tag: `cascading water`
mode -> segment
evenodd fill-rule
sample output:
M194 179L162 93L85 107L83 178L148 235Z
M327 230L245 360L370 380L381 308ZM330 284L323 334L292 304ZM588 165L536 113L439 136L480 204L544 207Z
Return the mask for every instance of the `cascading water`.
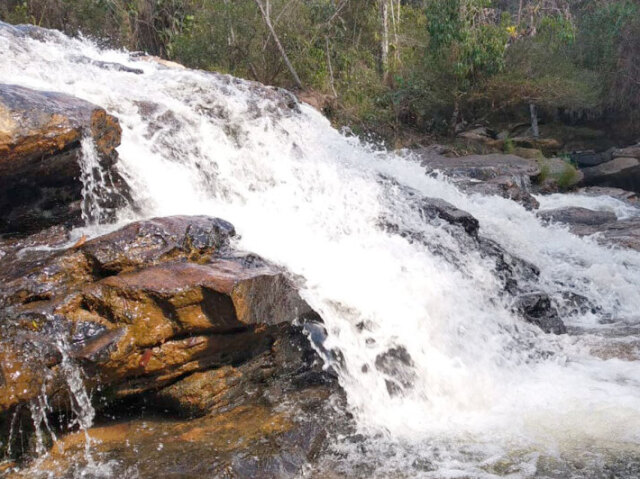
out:
M325 347L341 351L340 378L368 451L336 443L345 471L361 462L375 465L367 474L441 477L558 477L560 457L578 457L597 478L601 455L640 457L640 370L636 358L600 360L592 351L607 346L619 331L636 331L640 317L640 253L607 248L577 237L558 226L545 226L521 206L503 198L464 194L444 180L430 177L416 161L363 144L332 129L327 120L305 104L298 111L283 109L265 87L228 77L171 67L130 57L126 52L102 50L89 41L75 40L50 32L36 40L5 28L0 32L0 82L68 93L102 106L120 119L123 131L118 170L131 186L136 212L122 211L121 219L179 214L207 214L232 220L240 235L240 246L280 264L304 278L303 295L324 318L329 334ZM408 190L414 195L443 198L479 219L482 233L541 269L539 287L551 295L566 289L590 298L599 308L597 313L575 314L565 321L581 334L553 337L523 322L511 310L489 261L474 251L463 248L445 229L426 223L410 205ZM378 362L391 350L408 356L400 394L389 394L388 376ZM381 226L381 217L422 236L423 242L412 242ZM452 251L458 264L432 252L427 245L441 245ZM142 74L107 67L97 62L113 62L141 70ZM610 198L590 198L591 205L612 209ZM542 202L546 208L569 200L550 197ZM620 216L638 213L616 205ZM95 204L85 211L98 218ZM87 200L94 188L85 182ZM589 447L587 456L577 452Z

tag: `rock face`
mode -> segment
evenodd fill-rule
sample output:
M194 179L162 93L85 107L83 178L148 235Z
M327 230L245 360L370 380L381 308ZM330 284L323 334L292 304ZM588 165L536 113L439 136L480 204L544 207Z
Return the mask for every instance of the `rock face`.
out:
M583 187L577 190L577 193L589 196L610 196L619 200L625 202L633 204L633 203L637 202L638 198L636 193L618 188L606 187L599 187L596 186L592 187Z
M513 155L497 154L450 157L443 156L432 148L426 148L415 152L422 165L433 171L439 171L451 178L460 188L466 191L489 195L501 196L519 202L529 209L534 209L538 207L538 203L529 191L531 180L537 177L540 173L540 168L536 160L523 158Z
M615 214L611 212L596 211L584 208L574 207L569 207L538 212L538 215L545 221L561 223L568 225L572 233L581 236L597 235L594 237L601 243L634 249L640 251L640 217L635 217L622 220L618 220Z
M444 246L447 242L433 244L428 237L419 231L415 231L398 223L395 218L381 218L381 225L391 233L398 234L406 239L424 244L435 254L446 258L447 262L465 274L466 265L460 261L458 250L476 250L480 256L494 263L494 274L503 286L502 296L506 304L513 304L512 308L522 319L539 327L545 332L556 334L566 333L566 329L558 314L557 307L568 309L565 304L553 304L547 294L540 291L538 284L539 271L537 267L507 252L496 242L481 235L480 224L474 216L441 199L435 198L426 198L404 187L410 198L416 200L409 206L418 212L423 221L440 227L449 234L451 247ZM407 387L402 381L398 384L388 387L389 392L395 394L398 387ZM402 187L396 183L394 187ZM403 373L405 377L411 373ZM382 181L392 181L387 178Z
M612 156L615 158L622 157L629 158L633 158L640 159L640 143L624 148L614 150Z
M333 377L322 369L322 363L304 335L305 322L321 323L319 316L300 298L289 276L256 256L244 254L229 247L229 239L234 233L233 226L222 220L206 217L170 217L138 222L75 247L53 250L31 249L45 241L63 245L68 238L63 229L50 230L47 234L5 241L0 248L0 370L0 421L44 394L55 411L70 401L65 373L69 359L75 360L85 373L87 386L106 402L153 393L155 402L186 416L198 415L222 408L235 407L257 401L273 387L278 391L300 391L309 385L327 387L325 394L334 393Z
M584 225L595 226L617 221L617 217L614 213L605 211L596 211L585 208L577 207L569 207L552 210L542 211L538 213L539 217L547 221L564 223L574 225Z
M583 184L587 186L599 186L620 188L638 193L640 193L640 159L633 157L617 157L612 160L595 166L583 169L584 177Z
M0 233L31 233L53 225L78 225L82 223L82 188L81 175L98 175L97 171L82 172L79 160L82 154L81 142L85 137L93 144L99 167L105 173L106 183L102 187L100 204L101 218L89 218L107 220L113 211L126 202L127 190L123 180L113 169L118 157L115 149L120 143L121 129L117 119L107 113L101 108L79 99L59 93L36 91L13 85L0 85Z

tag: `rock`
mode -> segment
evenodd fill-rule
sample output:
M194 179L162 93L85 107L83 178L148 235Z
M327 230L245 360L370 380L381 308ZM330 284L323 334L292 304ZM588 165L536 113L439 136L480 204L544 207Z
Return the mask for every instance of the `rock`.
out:
M613 158L631 158L640 159L640 143L624 148L619 149L615 149L612 154Z
M597 211L579 207L568 207L551 210L541 211L536 214L545 221L562 223L572 225L586 225L595 226L617 221L617 217L613 212L605 211Z
M85 432L75 432L59 438L36 466L8 476L8 479L40 478L42 470L56 477L80 477L87 469L87 434L91 439L92 461L96 456L108 458L109 477L165 477L194 478L277 479L303 477L310 466L321 459L332 440L339 433L350 432L348 418L336 412L336 408L328 405L344 403L344 399L327 386L315 386L295 391L282 391L273 396L265 395L258 400L191 420L148 414L122 418L122 412L115 411L119 418L108 423L100 423ZM138 405L137 410L144 408L144 403Z
M557 310L552 306L550 298L545 293L539 292L532 292L534 293L524 294L518 297L515 302L515 309L521 313L525 320L540 327L545 333L564 334L568 331L559 317Z
M468 144L489 148L489 150L500 150L502 146L503 141L496 138L497 136L495 132L485 127L479 127L469 130L463 131L457 134L457 138L458 138Z
M574 234L581 236L586 236L595 235L596 240L604 244L633 249L640 252L640 218L637 217L628 219L605 223L598 225L576 225L570 228Z
M337 105L337 100L334 96L314 90L304 90L296 93L298 100L310 105L320 112L329 113L335 109Z
M535 286L538 281L540 271L536 266L506 251L496 242L487 238L479 236L477 248L482 256L491 259L495 262L495 271L497 276L503 284L504 290L507 294L515 297L523 293L530 292Z
M385 385L390 396L400 395L404 391L412 387L416 377L413 360L407 351L403 346L393 347L377 356L375 360L375 366L377 370L385 376Z
M462 226L466 233L472 236L476 236L479 228L479 223L477 219L467 212L454 207L453 205L439 198L421 198L419 209L425 218L433 218L438 217L450 224Z
M294 390L331 384L336 380L333 374L323 370L323 364L302 332L302 327L281 326L280 337L274 341L269 350L239 365L230 365L189 375L149 396L149 401L157 409L167 408L182 416L195 417L251 403L267 395L272 399L284 390Z
M0 385L0 419L41 394L46 395L53 411L69 402L63 365L65 355L78 361L86 376L86 387L97 388L99 396L109 401L160 389L190 374L225 367L238 368L244 363L267 354L272 359L241 369L222 370L210 374L220 378L220 386L229 378L242 374L259 381L268 380L266 364L273 364L276 371L297 371L287 377L293 382L308 375L322 377L325 373L315 369L318 356L309 348L299 323L322 320L300 297L289 276L262 259L233 250L228 243L234 227L223 220L205 217L170 217L138 222L74 248L21 253L25 244L38 244L38 237L14 240L1 248L6 253L0 260L0 362L3 381ZM295 342L296 354L283 352ZM290 359L292 364L279 364Z
M554 138L542 138L524 137L520 136L512 138L513 143L518 147L530 148L542 151L545 156L551 156L556 154L562 149L562 142Z
M596 166L612 159L608 157L608 155L601 153L597 153L591 149L587 151L580 151L571 153L570 157L572 161L576 163L579 167L584 168L589 167Z
M135 74L144 74L143 70L126 66L119 63L102 61L92 59L88 57L82 56L77 56L72 59L72 61L82 64L88 64L96 66L102 69L114 71L130 73Z
M635 217L619 221L614 213L606 211L596 211L578 207L567 207L539 212L538 216L544 220L568 224L571 232L580 236L587 236L596 235L595 239L604 244L640 250L640 217Z
M416 150L416 156L429 171L439 171L448 176L462 189L469 192L474 192L485 195L498 195L519 202L529 209L534 209L538 207L538 203L529 192L530 181L541 173L537 161L523 158L513 155L502 154L476 155L450 158L442 156L430 149Z
M595 186L591 187L583 187L577 190L577 193L589 196L610 196L619 200L632 204L638 200L638 197L636 193L618 188L608 187L602 187Z
M460 258L459 251L477 251L478 255L494 263L494 274L503 286L503 294L522 306L519 310L524 319L541 327L545 332L564 333L564 324L549 302L547 309L538 289L539 270L536 266L511 254L494 241L480 235L479 222L470 214L441 199L424 197L387 177L381 177L380 181L391 183L395 188L404 188L409 206L417 211L425 222L439 227L451 237L451 247L446 246L446 241L435 244L421 231L399 223L396 218L387 217L381 218L381 226L391 233L400 235L410 241L422 243L434 254L444 257L449 264L457 268L462 274L466 274L466 266ZM411 361L407 351L391 349L388 355L382 356L376 364L378 370L387 375L385 379L389 395L396 395L410 387L412 375ZM537 294L542 304L526 300L533 294ZM391 362L395 364L392 369Z
M539 203L528 191L529 187L527 183L523 183L522 179L505 176L501 176L487 181L461 181L456 184L463 190L470 193L476 193L487 196L500 196L514 201L521 204L528 210L534 210L539 207Z
M524 177L531 179L539 175L540 169L536 161L519 157L514 155L504 154L475 155L451 158L433 155L421 156L418 149L417 153L422 165L431 169L441 171L449 176L469 178L484 181L504 176L513 177Z
M79 99L60 93L36 91L13 85L0 85L0 233L14 233L27 234L54 225L82 225L82 188L80 163L82 156L81 139L91 138L107 182L100 192L101 220L105 221L111 218L115 210L125 204L128 190L125 183L113 168L117 158L116 148L120 142L121 129L117 119L107 113L101 108Z
M545 157L541 150L533 148L519 147L515 147L513 153L515 155L523 158L537 160Z
M39 299L52 299L55 294L68 293L82 285L110 276L170 261L184 261L205 262L227 246L230 238L235 233L232 225L220 218L175 216L135 222L113 232L86 242L79 247L60 250L46 250L33 248L47 243L47 235L41 234L9 243L5 250L7 254L0 261L3 282L0 286L0 306L37 301ZM63 228L56 233L67 238Z
M640 193L640 159L631 157L617 157L611 161L603 163L597 166L583 169L584 177L582 184L586 186L600 186L620 188L638 193Z

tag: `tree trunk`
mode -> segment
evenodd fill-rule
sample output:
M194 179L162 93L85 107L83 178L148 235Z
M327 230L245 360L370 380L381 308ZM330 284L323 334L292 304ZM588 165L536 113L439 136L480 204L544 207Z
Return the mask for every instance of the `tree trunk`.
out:
M522 15L523 4L523 0L520 0L519 2L519 6L517 18L517 25L519 28L520 24Z
M538 138L539 136L539 130L537 112L536 106L534 103L530 103L529 106L531 118L531 126L532 134L534 138Z
M266 25L270 32L273 37L277 47L283 59L293 78L296 85L299 89L303 89L302 83L298 75L290 61L274 29L270 20L270 16L267 9L265 9L260 0L255 0L255 4L256 3L261 13Z
M227 16L229 28L229 32L228 43L229 46L235 46L236 42L235 32L233 26L232 19L231 15L229 11L230 0L224 0L224 3L227 9Z
M454 106L452 114L449 125L451 138L452 137L453 139L456 135L456 129L458 121L459 113L459 99L457 95L454 98Z
M330 53L329 40L327 36L325 36L326 53L327 59L328 68L330 76L330 86L334 96L334 98L337 98L338 96L334 83L334 76L333 69L331 61Z
M388 18L388 0L379 0L380 6L380 12L382 32L380 50L381 48L380 65L380 70L383 80L386 81L389 69L388 59L389 49L389 41Z

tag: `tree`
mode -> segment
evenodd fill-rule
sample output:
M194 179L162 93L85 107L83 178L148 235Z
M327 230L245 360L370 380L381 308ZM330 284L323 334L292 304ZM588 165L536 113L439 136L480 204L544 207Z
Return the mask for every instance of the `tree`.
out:
M290 61L272 25L270 17L270 9L269 0L265 0L267 5L263 5L261 0L254 0L260 11L266 25L271 33L284 62L289 70L294 80L296 85L299 89L303 89L302 83L296 71Z

